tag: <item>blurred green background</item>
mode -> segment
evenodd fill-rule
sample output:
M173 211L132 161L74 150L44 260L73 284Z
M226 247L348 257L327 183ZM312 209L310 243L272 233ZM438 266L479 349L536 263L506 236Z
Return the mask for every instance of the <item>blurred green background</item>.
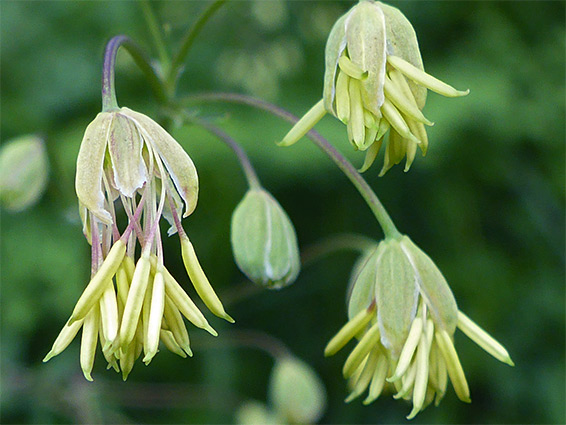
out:
M340 374L345 352L325 360L321 350L346 319L345 292L356 253L339 251L306 267L294 285L279 292L256 290L237 269L230 254L229 227L231 213L245 192L245 180L231 151L200 128L171 126L172 132L194 160L200 174L201 194L198 209L185 223L209 277L237 324L229 325L208 316L220 335L216 340L199 331L191 332L195 357L185 360L163 350L147 368L139 361L125 384L115 372L104 370L105 362L99 352L91 384L83 379L78 362L79 340L47 364L41 363L90 276L89 248L81 232L74 190L75 159L84 130L100 109L100 78L104 44L113 34L128 34L155 55L144 15L135 1L41 2L1 1L1 142L32 132L45 138L50 165L48 189L36 206L19 213L1 211L1 423L233 423L238 407L249 398L265 402L273 359L263 351L232 343L241 335L277 338L318 373L327 389L328 403L320 423L404 423L411 406L385 395L367 408L358 401L345 405L346 387ZM428 407L412 423L565 423L565 289L564 285L565 125L565 2L494 2L406 1L390 3L400 8L416 28L426 70L458 88L472 90L466 98L448 99L430 93L424 114L437 124L429 130L430 147L427 159L418 157L407 175L399 165L378 179L381 159L365 175L399 226L435 260L449 282L461 308L507 347L517 367L511 368L496 361L458 332L455 342L472 391L472 405L460 403L451 389L439 407ZM241 1L227 3L204 28L189 55L178 93L182 95L207 91L233 91L262 97L300 116L321 97L325 39L334 21L352 6L353 2ZM332 234L353 232L380 239L380 230L359 195L328 158L306 139L286 150L273 145L289 130L289 125L263 112L237 105L201 103L192 107L203 117L211 119L245 146L263 182L284 207L295 224L300 246L305 249ZM146 81L126 53L119 54L117 81L119 104L159 118L159 110ZM207 3L174 1L152 3L172 48ZM344 126L328 116L316 127L359 167L363 156L351 151ZM166 263L174 275L183 276L177 238L166 240Z

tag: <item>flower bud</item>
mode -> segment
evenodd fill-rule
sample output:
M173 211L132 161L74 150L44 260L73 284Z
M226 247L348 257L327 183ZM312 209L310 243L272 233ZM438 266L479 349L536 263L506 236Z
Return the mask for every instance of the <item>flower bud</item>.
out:
M279 204L269 193L262 189L250 189L235 210L232 217L231 234L231 242L236 263L242 272L251 280L257 284L270 289L279 289L293 283L300 271L300 261L296 235L294 228L288 216Z
M309 365L294 357L287 356L277 360L271 376L269 388L269 396L272 404L277 413L285 419L285 423L307 424L316 422L323 414L326 404L326 394L325 389L319 377Z
M267 406L260 402L253 400L248 400L239 407L235 415L236 423L242 425L256 425L260 424L269 425L273 425L282 423L280 419L275 414L269 410Z
M30 135L20 137L5 144L0 150L0 201L3 207L14 212L24 210L37 202L45 190L48 176L48 160L43 140L36 136Z

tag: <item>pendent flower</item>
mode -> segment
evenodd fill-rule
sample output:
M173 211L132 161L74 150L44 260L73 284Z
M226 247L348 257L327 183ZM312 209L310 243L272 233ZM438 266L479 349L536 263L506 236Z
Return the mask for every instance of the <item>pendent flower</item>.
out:
M216 332L181 286L164 266L164 258L159 223L163 216L172 224L168 234L179 233L182 258L191 281L199 296L212 313L230 322L234 321L225 311L202 269L193 247L181 223L181 216L186 217L194 211L198 196L198 176L192 160L176 141L156 122L144 115L127 108L117 108L100 113L86 129L77 160L76 188L84 233L92 247L92 267L91 280L80 297L70 317L44 361L62 353L82 327L80 363L86 379L90 380L98 340L108 365L121 372L125 381L136 359L143 353L143 361L148 365L157 352L160 343L181 357L192 356L188 335L183 316L196 326L216 336ZM123 232L118 228L116 203L120 205L129 219ZM139 243L139 254L135 253Z
M344 363L343 374L351 391L345 402L349 402L368 391L364 404L372 403L380 396L385 386L390 386L395 393L394 397L412 401L413 408L407 418L411 419L433 401L438 405L446 391L449 379L459 399L470 403L470 391L453 340L455 329L459 329L495 358L510 365L514 365L506 349L458 309L451 291L443 276L431 259L407 237L403 236L400 240L388 238L379 245L360 270L354 284L349 303L349 320L330 341L325 350L326 357L335 354L354 338L360 339Z
M365 161L360 171L366 171L373 163L384 141L384 136L389 133L381 176L406 156L405 172L409 170L419 147L425 156L429 145L425 125L433 125L421 112L425 104L428 89L448 97L465 96L470 91L459 91L424 72L422 61L415 32L411 24L398 9L372 0L362 0L336 22L329 35L325 54L326 62L323 97L295 126L284 138L280 145L288 146L296 142L310 130L326 113L330 113L347 125L348 139L356 150L366 151Z

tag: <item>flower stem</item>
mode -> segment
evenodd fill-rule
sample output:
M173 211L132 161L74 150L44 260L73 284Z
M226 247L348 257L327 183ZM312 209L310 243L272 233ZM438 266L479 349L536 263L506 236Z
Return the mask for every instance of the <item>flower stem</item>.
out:
M233 150L241 166L244 173L250 189L258 189L262 187L256 172L255 171L247 154L240 144L221 129L205 120L194 117L186 117L186 120L202 127L222 141Z
M140 5L159 56L162 70L163 70L163 75L167 75L170 66L171 60L170 56L167 50L160 24L149 0L140 0Z
M325 152L349 179L364 199L376 218L382 228L386 238L397 238L401 235L381 202L373 190L361 175L349 161L329 142L315 130L311 130L305 135L312 141L324 152ZM249 96L231 93L205 93L187 97L186 99L192 101L220 101L244 104L269 112L293 124L299 121L299 119L285 110L268 102Z
M103 112L119 108L118 107L115 88L115 65L118 49L123 46L130 54L135 62L149 80L157 98L162 103L166 102L165 92L163 86L142 49L128 37L123 35L119 35L114 37L107 43L104 56L104 60L102 80L102 88Z
M176 80L178 76L179 70L182 66L191 47L195 39L203 28L206 23L221 6L225 4L228 0L216 0L206 8L188 30L182 40L181 45L176 55L173 57L170 68L165 80L168 94L172 98L175 91Z
M345 250L356 251L361 254L373 248L374 250L377 246L377 242L372 239L362 235L354 234L344 233L330 236L305 248L301 252L301 260L303 267L310 265L318 260L336 252Z

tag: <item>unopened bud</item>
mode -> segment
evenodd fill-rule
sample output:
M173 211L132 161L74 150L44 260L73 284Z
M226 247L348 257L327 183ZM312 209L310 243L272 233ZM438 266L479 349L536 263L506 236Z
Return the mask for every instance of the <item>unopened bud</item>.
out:
M257 284L270 289L279 289L293 283L300 271L300 261L296 235L294 228L288 216L279 204L269 193L262 189L250 189L237 207L232 217L231 234L232 247L236 263L242 272L251 280Z
M0 150L0 202L4 208L13 211L21 211L31 206L38 201L45 190L48 176L48 160L43 140L35 135L21 137L6 143Z
M271 402L277 412L289 423L304 424L315 423L323 413L326 405L326 391L319 377L309 365L294 357L287 356L277 360L270 380L269 393Z

